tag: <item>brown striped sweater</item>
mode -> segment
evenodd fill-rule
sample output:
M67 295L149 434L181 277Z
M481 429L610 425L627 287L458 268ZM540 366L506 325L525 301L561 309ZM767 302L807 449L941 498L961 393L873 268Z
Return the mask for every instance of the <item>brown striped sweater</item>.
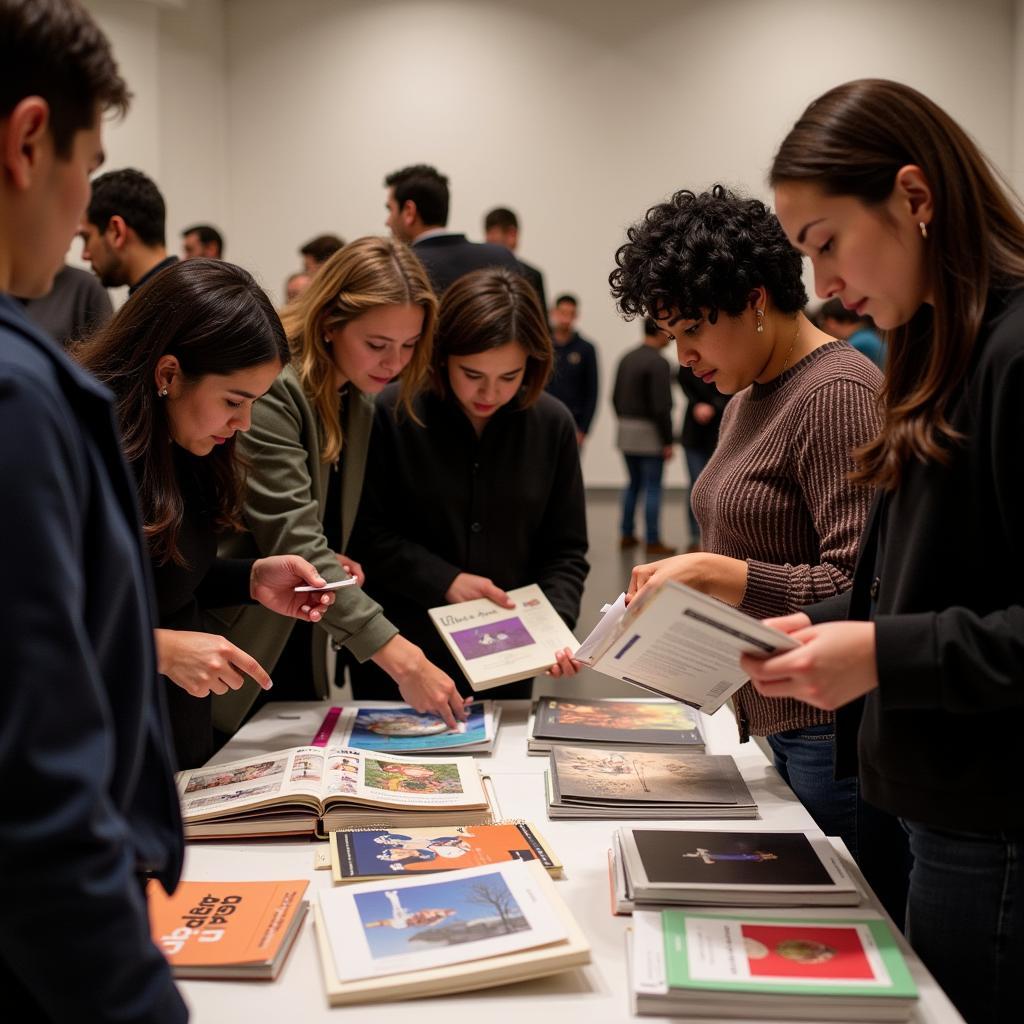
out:
M737 394L724 410L719 445L691 492L704 550L747 561L748 583L739 608L759 618L785 614L850 588L858 545L872 498L871 489L849 483L847 476L855 466L850 451L875 435L879 427L876 399L883 381L879 369L844 342L836 341L820 346L774 380L752 386ZM831 721L834 716L793 699L764 699L748 683L733 698L742 740Z

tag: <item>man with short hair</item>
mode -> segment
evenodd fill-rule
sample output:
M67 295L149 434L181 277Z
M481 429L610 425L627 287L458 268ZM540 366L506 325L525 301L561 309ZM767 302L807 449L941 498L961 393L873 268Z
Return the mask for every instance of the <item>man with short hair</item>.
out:
M546 389L568 407L576 422L578 443L582 445L589 431L597 408L599 382L596 347L575 330L578 308L578 299L568 292L557 296L550 315L554 353L553 370Z
M819 310L817 318L821 329L836 339L846 340L850 345L884 371L885 367L885 344L871 317L846 308L838 297L826 301Z
M519 236L519 223L517 215L510 209L498 206L487 213L484 221L485 241L492 244L503 245L516 255ZM522 273L537 293L544 316L548 314L543 273L517 255Z
M152 942L143 886L148 875L172 892L181 873L183 840L161 692L157 685L149 559L141 540L134 485L120 450L112 396L27 319L14 297L46 295L86 208L90 174L102 161L101 122L105 110L125 111L129 97L104 36L81 6L71 0L0 0L0 367L0 556L4 584L0 607L2 722L0 739L0 981L5 1019L13 1021L179 1024L188 1017L164 956Z
M344 247L344 240L335 234L323 234L317 236L306 243L299 250L303 260L304 272L311 277L334 253Z
M182 233L183 244L182 248L184 260L198 258L223 259L224 247L224 240L222 234L213 225L201 224L186 228Z
M431 166L421 164L407 167L389 174L385 179L387 190L387 226L396 240L409 244L424 266L439 297L451 283L470 271L488 267L503 266L522 274L522 268L510 251L503 246L468 241L465 234L447 231L450 201L448 179Z
M301 271L290 274L286 280L285 293L285 299L286 303L290 303L296 300L309 285L312 279L310 275L304 271Z
M167 254L165 229L166 207L162 194L152 180L136 169L124 169L105 173L93 181L91 198L79 231L83 244L83 256L105 287L128 286L131 295L155 274L176 262L178 257Z

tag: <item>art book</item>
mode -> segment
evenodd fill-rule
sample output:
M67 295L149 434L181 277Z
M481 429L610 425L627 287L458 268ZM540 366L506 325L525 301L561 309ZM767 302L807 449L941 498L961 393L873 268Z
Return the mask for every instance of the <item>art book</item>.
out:
M478 599L429 609L431 619L474 690L483 690L543 673L554 663L556 652L566 648L576 650L578 642L537 584L533 584L507 592L515 607L511 609L504 608L487 599Z
M797 646L789 636L766 626L750 616L680 583L668 581L650 589L626 606L624 594L606 609L601 620L575 653L575 659L603 673L713 715L747 679L738 661L744 653L766 658Z
M249 837L290 834L325 834L332 829L378 824L382 818L412 826L440 820L465 824L482 824L494 820L489 798L472 757L450 757L443 759L410 758L392 754L377 754L339 746L309 746L288 749L178 773L176 779L187 838Z
M623 860L627 897L637 904L662 904L768 906L858 905L861 896L836 850L820 832L752 832L623 827L615 831L616 853Z
M405 754L442 752L448 750L465 753L489 751L492 747L500 716L500 706L490 700L468 705L468 719L452 730L439 716L416 711L408 705L399 703L383 703L371 706L347 707L339 709L330 742L343 746L364 750Z
M680 754L618 749L602 750L578 747L556 746L551 751L549 774L549 816L554 817L623 818L633 817L654 818L660 817L727 818L756 817L756 805L732 758L726 755Z
M475 989L539 977L589 962L589 947L543 866L537 860L490 865L420 878L404 878L342 886L321 892L315 912L317 933L329 1002L333 1005L396 1000Z
M175 977L210 979L271 979L277 976L292 945L308 908L304 897L308 884L305 880L276 882L244 881L181 882L173 895L168 896L157 882L150 881L146 889L152 939L168 959Z
M562 875L562 866L533 825L525 822L508 822L489 825L439 825L432 828L404 829L347 829L330 833L331 866L334 882L345 883L398 875L425 874L500 863L537 860L555 877Z
M634 916L631 980L637 1012L659 1015L702 1016L747 1016L809 1020L905 1020L910 1014L918 993L889 924L875 914L852 911L846 917L787 917L753 913L713 914L684 910L638 911Z
M668 700L590 699L547 696L538 700L528 739L529 753L547 753L555 743L599 747L614 746L668 751L673 750L704 751L705 743L700 722L700 713L676 701Z

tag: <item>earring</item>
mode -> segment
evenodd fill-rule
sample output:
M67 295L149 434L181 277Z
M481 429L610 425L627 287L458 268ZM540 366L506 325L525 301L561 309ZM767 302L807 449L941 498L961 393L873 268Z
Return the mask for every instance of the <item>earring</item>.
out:
M927 239L928 235L926 224L923 222L919 222L919 227L922 238Z
M166 398L168 395L168 389L165 387L158 391L158 396L161 398Z
M756 321L756 332L760 334L764 332L764 312L760 309L755 309Z

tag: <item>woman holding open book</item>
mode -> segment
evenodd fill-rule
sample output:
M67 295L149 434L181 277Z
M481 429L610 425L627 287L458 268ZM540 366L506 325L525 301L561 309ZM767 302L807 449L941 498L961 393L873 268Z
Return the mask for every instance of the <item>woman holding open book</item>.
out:
M791 241L811 259L818 293L870 314L889 337L882 429L857 451L859 481L877 488L851 592L771 623L800 641L800 649L745 668L765 697L838 712L840 751L845 768L857 768L866 798L901 818L909 834L913 861L907 916L908 938L970 1024L1021 1019L1019 973L1024 960L1024 804L1020 791L1020 723L1024 700L1024 486L1020 463L1024 428L1024 217L970 137L937 105L905 84L866 79L839 86L813 102L782 143L771 170L779 215Z
M522 277L501 267L469 273L447 289L442 301L428 389L417 396L410 409L403 407L399 387L386 388L377 404L366 484L352 546L366 567L371 591L393 621L467 688L461 673L427 615L431 607L483 598L509 609L508 589L536 583L570 629L575 624L588 567L584 497L575 427L566 407L543 391L554 358L546 321L532 289ZM353 690L358 697L381 698L385 679L364 664L353 671ZM552 676L574 675L577 669L567 650L551 651ZM489 696L530 696L528 680L490 691Z
M694 486L692 499L704 550L635 567L628 595L671 578L760 617L784 614L810 602L842 593L851 585L857 546L870 504L870 492L848 479L855 467L850 450L870 440L878 430L877 397L883 380L877 368L847 345L819 331L802 312L807 300L799 254L791 247L776 217L761 203L718 186L699 194L684 190L649 210L644 220L630 228L610 280L621 311L628 315L650 315L676 343L679 363L732 398L723 415L719 445ZM766 736L778 770L826 834L842 837L886 905L898 915L906 894L905 860L891 852L903 836L895 820L875 813L860 800L856 778L834 779L834 714L794 700L770 701L747 684L733 697L740 737Z

